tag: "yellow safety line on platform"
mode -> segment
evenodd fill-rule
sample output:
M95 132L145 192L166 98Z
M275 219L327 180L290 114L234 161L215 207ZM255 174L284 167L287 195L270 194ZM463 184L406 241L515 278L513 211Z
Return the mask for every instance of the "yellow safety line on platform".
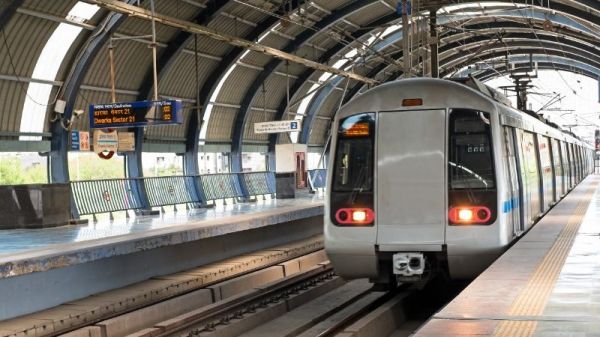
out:
M597 181L584 193L585 199L580 201L574 212L569 218L567 224L561 232L555 242L542 261L512 304L507 313L510 316L541 316L546 306L547 301L553 290L560 273L577 235L580 226L587 210L592 197L597 187ZM537 327L537 321L528 321L510 320L499 323L494 332L493 336L498 337L532 337Z

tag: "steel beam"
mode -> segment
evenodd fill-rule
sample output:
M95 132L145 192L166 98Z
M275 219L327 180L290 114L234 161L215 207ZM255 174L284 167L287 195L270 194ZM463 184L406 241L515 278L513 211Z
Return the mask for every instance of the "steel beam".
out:
M293 83L290 89L290 97L294 97L298 94L300 90L316 72L314 69L306 69ZM320 57L318 61L323 63L328 61L347 47L347 45L342 43L337 43ZM393 13L368 23L366 26L373 27L377 27L389 24L400 19L397 14ZM269 162L269 167L274 169L275 165L274 152L275 154L275 145L280 134L271 134L269 137L269 148L268 152ZM283 98L277 109L277 112L274 117L275 120L281 120L288 109L287 98ZM371 31L366 32L361 29L351 34L351 39L354 40L361 39L371 34ZM372 78L372 72L367 75L367 77ZM304 122L302 128L306 128Z
M174 62L185 49L189 42L195 36L187 31L180 31L167 45L160 57L157 65L159 82L167 74ZM198 160L198 138L196 134L195 139L190 139L196 133L189 133L189 126L186 135L186 144L194 144L190 147L186 146L186 150L184 156L184 170L186 175L199 175ZM230 1L222 1L210 0L195 18L194 22L202 25L206 25L219 16L225 6ZM135 138L136 142L136 153L127 155L129 175L141 177L143 174L142 159L143 135L136 134ZM153 72L150 68L145 75L142 86L139 91L138 100L146 100L150 97L153 85ZM198 125L197 121L199 113L199 108L194 108L191 112L189 125L193 124ZM200 200L204 200L202 189L197 186L193 186L196 194ZM135 130L138 134L142 131Z
M197 117L190 120L188 127L186 141L186 154L185 158L186 162L195 160L192 157L194 152L198 153L198 147L199 137L203 119L210 102L210 98L212 97L223 77L229 68L235 65L244 52L244 48L234 48L224 57L217 68L211 72L202 86L198 95L199 100L197 105L202 107ZM249 33L244 37L249 40L256 40L264 32L269 29L279 21L276 17L270 16L260 23ZM239 186L246 186L242 184Z
M91 64L109 37L123 21L127 16L117 13L109 13L99 25L93 30L75 58L64 82L65 84L59 93L59 97L66 102L66 106L63 116L64 120L70 120L72 116L75 102L83 80ZM51 124L52 137L51 141L50 164L50 182L66 182L70 181L68 167L68 139L69 135L68 131L63 128L60 120ZM139 198L142 205L147 205L148 203L144 193L136 190L135 196ZM78 216L74 207L73 208L73 215ZM127 0L128 2L133 3L138 0Z
M300 64L304 66L350 78L367 83L377 83L374 80L352 73L339 70L333 67L327 66L311 60L304 58L258 43L247 40L231 35L219 32L213 29L187 21L156 13L152 15L151 11L115 0L86 0L89 2L112 11L122 13L127 15L145 20L154 20L159 23L188 32L205 36L228 44L271 56L283 60Z
M471 63L475 63L480 56L495 51L500 51L504 52L513 50L522 53L521 50L540 50L549 53L553 51L562 55L580 59L589 64L594 65L600 64L600 55L581 48L573 43L562 43L551 41L535 40L525 40L517 41L506 41L501 45L495 45L482 50L477 44L468 45L460 54L455 54L443 57L444 63L442 74L447 74L453 69L461 69ZM473 58L473 55L477 55L477 58Z
M322 88L314 95L306 111L306 115L303 120L302 125L302 129L299 137L298 142L302 144L308 144L312 129L315 118L322 106L330 95L335 89L344 79L340 77L336 77L333 81Z
M600 75L600 69L595 72L591 72L585 67L581 67L569 65L563 63L545 62L538 62L538 69L543 70L560 70L570 72L578 73L585 76L589 77L592 79L597 80ZM509 74L510 70L503 66L494 69L494 70L487 69L478 73L473 75L481 81L487 81L497 77ZM518 67L515 69L519 69Z
M162 79L168 72L176 59L179 57L193 37L194 35L187 31L180 31L172 40L168 42L166 47L164 48L157 65L159 75L159 79ZM196 16L193 21L194 22L200 25L207 25L220 15L224 8L230 1L223 1L211 0L207 2L205 7ZM139 92L138 100L145 100L150 97L153 84L152 78L153 76L151 68L146 73Z
M430 60L431 66L431 78L439 78L439 63L438 59L439 55L438 46L437 21L437 14L435 10L430 10L430 38L431 40L429 45L431 58Z
M600 59L597 63L588 58L599 58L593 52L593 50L572 40L562 39L562 42L571 44L563 46L568 50L556 48L549 50L542 48L539 42L534 42L534 37L530 34L530 41L524 44L530 49L518 50L524 54L534 53L540 55L534 55L534 59L542 59L547 56L546 54L556 57L557 61L564 57L563 50L568 54L568 58L565 58L563 63L567 65L572 65L577 63L583 65L588 65L588 70L600 69ZM469 56L478 51L477 46L471 45L471 48L467 48L461 52L462 59L468 59L460 66L465 66L469 61ZM503 48L499 48L496 52L489 53L489 51L482 52L480 58L485 59L504 56L505 52ZM358 84L348 91L344 104L356 95L362 86ZM366 76L377 78L377 74L386 66L380 67ZM445 58L441 57L442 69L449 61L449 57ZM579 46L589 50L579 50L580 53L587 55L584 57L577 53ZM509 42L513 49L522 48L512 42ZM395 76L390 76L385 82L401 75L396 72ZM442 72L441 77L447 75L447 72ZM550 39L550 43L559 44ZM396 55L401 56L400 52ZM446 49L451 50L451 48Z
M264 66L264 70L257 76L244 97L242 101L242 107L236 116L232 132L233 137L231 159L232 170L242 170L241 151L246 120L249 114L250 107L252 102L255 98L263 84L269 77L282 63L280 60L274 59ZM355 13L359 10L378 2L374 0L362 1L357 0L340 9L333 11L331 14L315 24L313 28L318 32L311 30L306 30L301 33L291 42L281 50L285 52L293 52L307 42L321 31L333 25L351 14ZM364 81L360 81L367 83L377 83L372 80L370 82ZM331 71L326 71L332 73Z

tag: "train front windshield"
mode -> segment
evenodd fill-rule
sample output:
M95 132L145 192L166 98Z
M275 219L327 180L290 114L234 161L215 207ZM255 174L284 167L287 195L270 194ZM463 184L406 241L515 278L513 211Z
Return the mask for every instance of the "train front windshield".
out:
M450 115L450 149L449 168L450 172L449 177L451 189L495 189L495 179L492 156L490 136L490 129L489 114L470 110L453 110Z
M331 220L337 226L370 226L374 224L373 211L374 153L375 113L363 113L341 119L336 137L336 144L331 193L330 192Z
M349 117L342 121L339 128L338 135L336 157L333 181L333 191L338 192L369 191L373 189L373 140L374 118L373 114L362 114Z
M497 197L491 132L490 115L483 112L464 109L455 109L450 111L449 130L448 181L449 220L451 225L467 225L471 224L484 225L492 224L495 220L497 215ZM468 219L462 219L458 217L459 210L467 210Z

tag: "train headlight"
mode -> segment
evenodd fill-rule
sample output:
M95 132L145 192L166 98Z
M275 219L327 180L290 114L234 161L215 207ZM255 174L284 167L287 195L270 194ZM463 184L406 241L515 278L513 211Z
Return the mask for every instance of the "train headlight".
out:
M472 210L467 208L468 209L459 209L458 214L458 219L461 221L469 221L473 220L473 212Z
M375 219L375 215L372 209L368 208L342 208L337 210L335 214L335 218L338 224L345 225L359 225L368 226L373 224Z
M352 220L356 222L363 222L367 219L367 215L366 211L362 210L356 210L352 212Z

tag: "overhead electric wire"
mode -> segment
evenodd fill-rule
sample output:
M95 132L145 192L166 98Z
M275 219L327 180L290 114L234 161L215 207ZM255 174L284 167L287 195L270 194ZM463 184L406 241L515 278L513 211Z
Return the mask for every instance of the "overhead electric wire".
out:
M56 102L61 89L64 83L60 85L56 85L49 83L45 84L54 87L58 87L54 98L52 101L46 104L38 102L34 98L29 95L28 90L23 83L29 82L30 83L36 81L32 77L32 81L28 81L20 76L17 71L10 49L6 35L4 29L0 29L3 39L3 43L6 49L7 55L13 74L17 80L18 86L28 99L35 104L42 107L46 107L54 105Z

